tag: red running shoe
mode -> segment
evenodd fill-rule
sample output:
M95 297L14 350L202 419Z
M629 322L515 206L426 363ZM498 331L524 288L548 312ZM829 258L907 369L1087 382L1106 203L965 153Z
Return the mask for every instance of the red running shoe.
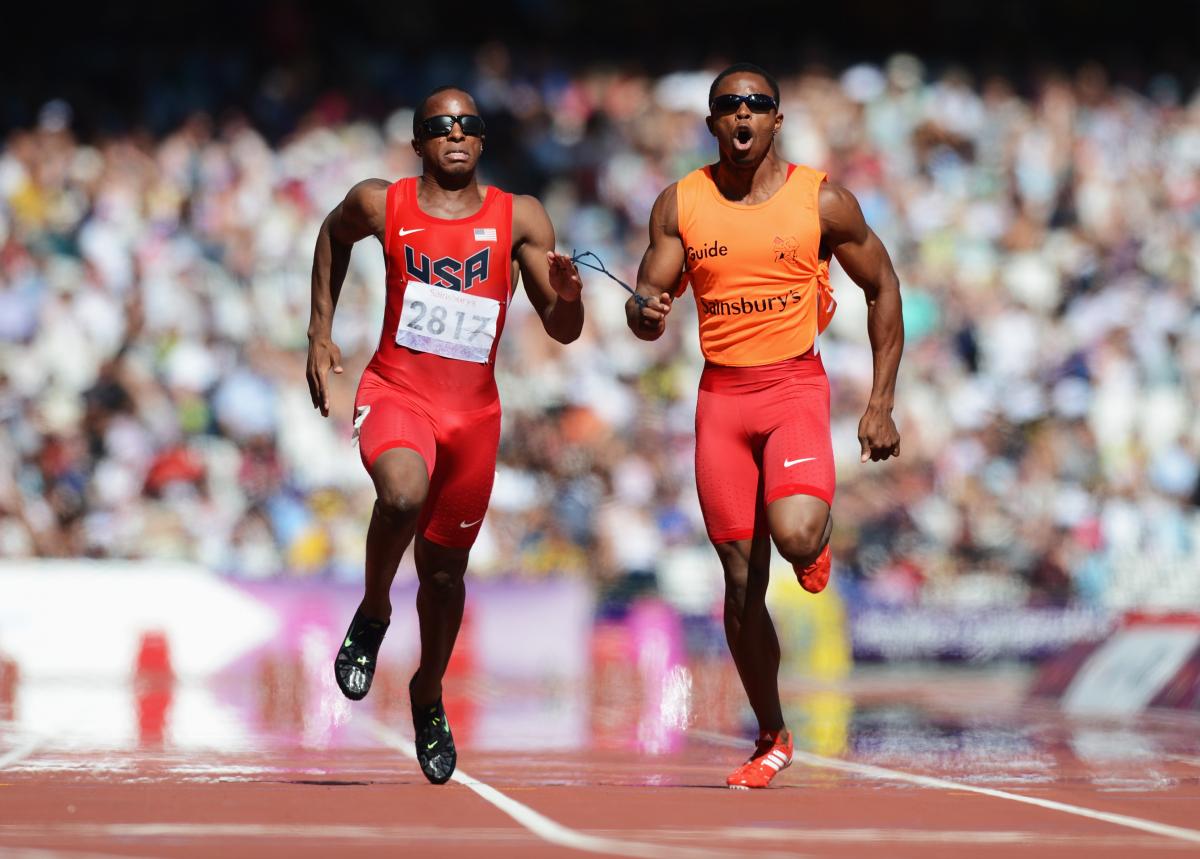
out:
M824 590L829 581L831 568L831 555L828 542L815 560L805 568L797 565L793 565L798 581L805 590L811 593L816 594Z
M754 752L750 759L727 777L727 786L732 789L753 789L766 788L777 773L791 764L793 752L793 741L791 733L785 728L773 735L765 732L760 735Z

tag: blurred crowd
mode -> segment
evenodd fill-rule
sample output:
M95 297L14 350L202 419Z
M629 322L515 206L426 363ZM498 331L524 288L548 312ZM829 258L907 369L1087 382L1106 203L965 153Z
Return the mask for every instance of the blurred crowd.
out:
M1140 92L1111 85L1099 67L1042 75L1020 94L1005 78L976 79L962 68L932 70L901 54L882 65L781 73L784 155L822 169L857 195L867 219L889 249L902 281L907 341L896 405L903 455L889 464L859 464L856 428L870 388L871 360L861 293L834 265L839 312L821 347L832 384L838 479L834 539L835 576L864 599L886 604L1179 604L1200 597L1200 420L1200 95L1163 76ZM380 123L356 120L331 99L320 100L287 136L271 141L239 114L195 115L162 138L136 132L77 140L68 102L46 103L35 126L9 134L0 151L0 556L191 558L240 578L320 576L358 582L373 491L351 442L351 407L357 376L379 340L384 266L375 242L357 245L333 329L348 371L334 380L331 418L312 410L304 374L312 250L319 223L356 180L414 175L410 104ZM472 560L472 576L585 576L607 599L654 586L687 612L709 612L721 589L718 564L705 539L692 476L694 394L701 365L690 298L656 344L636 342L624 327L624 292L603 276L584 270L587 321L581 341L564 348L548 339L523 296L515 299L498 362L505 425L493 501ZM503 46L484 47L460 79L475 95L490 128L483 180L540 196L556 226L560 249L592 250L629 282L645 246L648 209L663 186L716 157L703 121L712 69L653 78L623 69L517 71Z

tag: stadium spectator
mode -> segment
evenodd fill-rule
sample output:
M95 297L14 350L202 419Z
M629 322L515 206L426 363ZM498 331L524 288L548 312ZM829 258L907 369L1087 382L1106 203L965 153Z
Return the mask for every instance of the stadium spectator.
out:
M839 484L833 551L839 579L875 601L967 604L1082 601L1120 605L1187 590L1200 561L1200 255L1200 98L1160 82L1144 93L1109 84L1096 66L1071 77L1046 72L1027 95L997 76L978 80L959 68L931 75L916 58L898 55L883 65L785 75L781 82L789 113L781 148L791 159L821 167L850 189L890 250L905 288L908 343L895 414L906 441L902 460L862 480L854 427L871 378L861 305L835 266L841 305L827 339ZM345 109L312 112L276 144L239 115L194 115L160 140L140 133L77 140L67 103L48 103L35 126L9 134L0 156L0 556L190 557L238 576L327 576L356 581L372 490L350 446L351 391L336 392L329 424L312 413L300 378L308 307L308 255L320 220L357 176L413 174L407 107L380 125L348 118ZM506 411L498 477L472 574L502 576L586 575L606 594L626 593L629 582L658 574L665 593L693 611L706 584L685 573L704 538L690 473L695 382L702 362L682 323L654 346L626 349L622 292L596 280L583 338L568 351L548 342L531 312L514 303L498 375ZM589 248L630 281L655 191L709 157L702 112L711 71L682 72L656 79L633 72L547 67L528 75L493 45L464 83L481 93L480 110L513 143L486 164L493 181L542 198L566 248ZM334 329L352 378L375 346L384 275L373 254L355 256Z

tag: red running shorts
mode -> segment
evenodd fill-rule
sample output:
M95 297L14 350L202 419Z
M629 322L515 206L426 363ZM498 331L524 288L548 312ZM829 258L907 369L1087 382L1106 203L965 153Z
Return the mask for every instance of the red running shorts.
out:
M363 464L369 473L380 455L394 448L409 448L420 455L430 476L429 489L418 524L418 532L438 545L454 548L470 548L477 537L489 503L494 480L500 433L501 413L499 399L484 407L468 410L456 410L432 403L387 381L368 368L360 382L355 401L355 434Z
M779 498L796 494L814 496L833 506L835 477L830 430L830 399L828 381L819 355L810 353L768 365L749 367L729 367L707 364L701 377L696 416L696 476L699 498L708 535L713 544L752 538L757 530L766 533L765 507Z

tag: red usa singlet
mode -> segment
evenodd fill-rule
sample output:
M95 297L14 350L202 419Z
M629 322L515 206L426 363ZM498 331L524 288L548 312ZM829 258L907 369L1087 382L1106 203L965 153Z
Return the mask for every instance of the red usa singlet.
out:
M479 212L463 219L443 219L422 212L417 201L417 178L405 178L388 187L383 247L386 266L386 305L380 343L367 369L421 400L457 409L479 408L497 399L494 371L495 356L512 292L512 195L489 186Z

